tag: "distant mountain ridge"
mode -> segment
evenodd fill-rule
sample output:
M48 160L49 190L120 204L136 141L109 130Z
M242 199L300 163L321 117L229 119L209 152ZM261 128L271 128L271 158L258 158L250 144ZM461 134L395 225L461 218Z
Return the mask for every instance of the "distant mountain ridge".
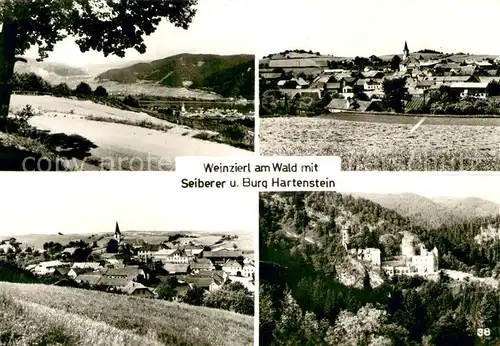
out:
M254 55L230 55L226 56L210 54L179 54L173 56L148 62L137 63L124 68L112 69L98 75L96 79L100 81L112 81L120 83L136 83L142 81L155 82L166 87L188 87L196 89L208 89L227 97L233 97L242 96L249 99L253 99L254 87Z
M15 65L15 72L22 73L27 73L32 72L37 74L44 78L51 74L60 77L85 76L89 74L85 69L71 66L65 64L46 61L39 62L34 59L27 58L27 63L19 62Z
M433 197L429 198L410 193L398 194L382 194L352 193L353 196L366 199L381 205L382 207L393 210L403 216L408 217L421 226L436 228L444 224L450 224L456 222L462 222L472 218L490 216L500 214L500 207L497 203L479 198Z

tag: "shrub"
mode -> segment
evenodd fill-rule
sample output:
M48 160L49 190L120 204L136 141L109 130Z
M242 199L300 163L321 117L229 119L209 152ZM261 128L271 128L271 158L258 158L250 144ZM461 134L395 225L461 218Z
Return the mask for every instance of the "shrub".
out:
M221 135L231 140L235 141L240 142L244 140L246 135L246 132L244 127L240 125L231 125L224 127L220 132Z
M65 83L61 83L53 87L53 92L54 96L61 97L69 97L71 94L71 90L67 84Z
M78 84L75 90L75 94L79 97L87 98L91 96L93 92L91 86L84 82L82 82Z
M95 89L94 93L94 97L95 96L99 98L106 98L108 97L108 93L106 89L104 87L100 86L99 86Z
M129 95L123 99L122 103L130 107L137 108L141 107L140 106L139 102L137 99L130 95Z
M2 130L11 133L18 133L26 135L32 132L33 128L28 122L30 118L36 115L31 105L26 105L23 109L14 113L14 117L4 118L1 122L1 126Z

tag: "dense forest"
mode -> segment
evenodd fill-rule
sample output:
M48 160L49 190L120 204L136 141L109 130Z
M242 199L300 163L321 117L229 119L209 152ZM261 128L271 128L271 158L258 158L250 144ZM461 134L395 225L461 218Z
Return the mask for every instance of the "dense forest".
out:
M356 287L345 285L338 277L348 256L340 241L340 229L347 224L354 230L353 247L380 247L383 256L395 255L399 250L400 232L406 231L414 234L429 248L438 247L440 267L470 272L478 276L499 278L500 244L492 241L479 244L473 239L484 225L496 227L500 224L500 217L473 218L466 222L443 225L436 229L427 229L413 224L411 220L368 200L335 193L299 193L263 193L260 200L260 345L267 345L465 345L492 345L500 343L499 325L500 305L498 291L489 286L466 282L454 282L441 271L437 281L428 281L420 277L384 277L382 284L374 285L367 272L361 274L362 284ZM489 328L490 335L479 337L477 331Z

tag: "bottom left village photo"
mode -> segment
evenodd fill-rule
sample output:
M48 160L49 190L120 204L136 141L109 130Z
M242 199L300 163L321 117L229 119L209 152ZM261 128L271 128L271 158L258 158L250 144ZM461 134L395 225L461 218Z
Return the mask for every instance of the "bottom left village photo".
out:
M3 187L0 210L0 345L254 345L255 266L254 251L256 244L255 230L242 228L236 223L233 230L227 228L228 221L218 229L216 220L231 207L245 209L230 199L232 206L215 203L220 212L197 212L205 201L197 197L183 203L183 196L176 195L174 200L156 189L148 189L143 185L136 191L125 191L106 180L76 183L71 177L58 181L58 191L40 188L27 200L15 182ZM70 203L66 194L70 187L76 192ZM241 224L250 225L243 215L237 215ZM207 225L202 229L193 229L199 224ZM191 219L184 215L194 214Z

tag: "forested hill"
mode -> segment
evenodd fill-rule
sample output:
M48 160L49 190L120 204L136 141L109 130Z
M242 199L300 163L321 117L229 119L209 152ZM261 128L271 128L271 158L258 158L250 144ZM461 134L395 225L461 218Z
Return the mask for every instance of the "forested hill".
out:
M493 216L500 213L499 205L493 202L478 198L433 197L429 198L414 194L409 193L399 194L377 194L355 193L354 196L370 200L384 207L395 211L402 216L409 217L415 224L429 228L436 228L444 224L449 224L465 222L471 218Z
M145 63L138 63L128 67L109 70L97 76L98 81L107 80L123 83L135 83L141 81L155 82L168 87L176 87L189 86L190 88L211 90L225 97L242 97L253 100L254 96L254 55L230 55L226 56L203 54L181 54Z
M301 193L284 193L262 194L262 202L272 208L272 218L275 223L274 227L278 233L292 239L301 239L310 244L314 243L325 252L334 251L332 247L338 248L341 239L340 232L343 227L349 227L351 234L351 248L375 247L381 249L383 257L398 255L403 231L413 233L431 250L435 245L440 253L440 265L444 268L468 271L476 271L479 276L491 276L497 262L500 262L500 243L490 243L478 244L474 238L483 232L481 228L487 226L500 227L500 215L483 217L469 217L465 215L463 219L436 227L425 227L391 209L386 208L372 201L350 195L330 192L305 192Z
M481 225L499 226L500 217L472 218L467 222L443 226L437 229L424 228L413 223L410 219L371 201L349 195L327 192L300 192L296 193L261 193L260 198L260 345L295 344L312 345L316 344L337 345L447 345L452 344L469 345L480 344L475 336L479 325L493 327L499 325L500 310L494 289L465 283L452 282L444 275L440 275L438 282L427 281L419 277L386 279L375 287L369 267L357 272L363 284L354 286L346 285L341 272L354 262L342 246L340 232L343 227L349 226L352 233L350 247L375 247L381 249L382 257L400 254L401 231L414 233L429 248L437 247L440 254L439 267L471 272L478 276L500 278L500 242L479 244L473 238L481 232Z

